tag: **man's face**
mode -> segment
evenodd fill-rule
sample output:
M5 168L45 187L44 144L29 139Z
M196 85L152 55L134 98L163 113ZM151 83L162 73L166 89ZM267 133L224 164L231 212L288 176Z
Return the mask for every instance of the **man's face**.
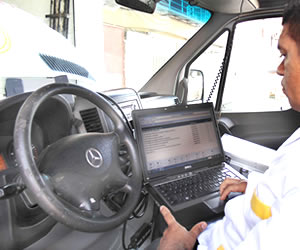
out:
M283 76L282 81L282 86L284 94L288 97L291 106L295 111L300 111L300 50L299 52L295 41L289 36L288 31L288 24L285 24L281 33L278 44L278 48L280 52L283 59L277 69L277 74Z

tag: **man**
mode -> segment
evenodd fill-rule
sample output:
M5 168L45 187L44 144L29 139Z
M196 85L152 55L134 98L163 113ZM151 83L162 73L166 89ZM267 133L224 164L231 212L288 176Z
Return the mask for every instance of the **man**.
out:
M224 219L208 225L204 222L200 222L188 231L178 223L167 208L162 206L160 210L168 226L160 242L159 250L170 249L193 249L198 237L198 249L245 249L249 250L260 249L300 249L299 241L300 237L299 227L300 223L300 163L299 159L300 151L300 127L277 151L276 156L271 167L265 174L251 173L247 182L227 178L220 187L221 200L225 199L232 190L245 193L229 201L226 205ZM300 2L289 4L283 15L283 29L278 42L278 48L283 58L276 72L282 77L282 88L294 110L300 111Z

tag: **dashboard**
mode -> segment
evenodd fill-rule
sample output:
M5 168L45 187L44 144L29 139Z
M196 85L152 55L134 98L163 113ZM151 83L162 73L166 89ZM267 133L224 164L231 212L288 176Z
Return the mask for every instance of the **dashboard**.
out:
M32 154L38 166L44 150L59 140L73 134L80 134L94 132L103 133L107 133L114 130L114 125L110 118L100 109L90 102L80 97L71 95L56 95L43 102L35 114L31 128L31 144ZM26 189L14 199L1 200L1 191L0 194L0 204L1 208L0 219L1 223L0 230L4 232L3 237L8 239L6 243L22 244L41 237L47 233L56 222L53 218L47 215L30 196L30 192ZM15 155L13 138L15 121L19 110L26 99L31 93L25 93L0 100L0 188L22 182L20 176L18 165ZM136 109L142 109L145 102L146 108L150 101L152 107L156 107L169 105L170 106L178 103L178 98L171 96L158 98L154 96L141 97L135 90L127 88L122 89L117 89L98 94L103 96L110 105L112 105L128 126L133 130L133 125L131 112ZM125 154L119 158L123 164L121 167L123 171L128 169L127 158ZM9 235L9 232L14 232L13 236ZM121 144L120 152L124 149Z
M109 132L114 129L113 124L108 116L101 110L95 107L96 106L84 99L79 97L76 97L73 110L74 118L77 121L76 126L77 130L82 133L87 132L101 132L99 133ZM117 112L123 119L126 123L128 122L130 127L132 121L131 112L136 109L141 109L142 107L141 101L139 95L132 89L126 88L128 89L118 89L110 91L104 92L103 94L99 93L101 95L114 107Z
M114 126L109 117L104 112L88 101L80 97L69 95L57 95L43 103L35 115L32 126L31 138L32 144L32 152L35 160L37 161L39 156L45 148L61 138L71 134L80 133L95 132L106 133L114 130ZM178 104L178 99L173 96L159 96L147 95L143 94L142 98L135 90L128 88L121 88L108 91L98 94L103 96L115 109L131 129L133 128L131 112L136 109L141 109L145 106L148 107L150 102L152 107L169 106ZM17 167L17 163L15 157L13 137L14 125L19 109L30 93L24 93L0 101L0 170L6 170L10 168Z
M104 112L88 101L80 97L69 95L58 95L47 100L38 110L34 118L32 128L32 152L35 160L37 160L42 151L49 145L62 138L68 135L76 133L97 132L104 133L113 131L114 126L109 117ZM103 96L115 109L131 129L133 128L131 112L136 109L141 109L145 106L148 107L151 101L152 107L169 106L174 105L178 103L178 98L171 96L145 96L144 93L142 97L134 90L127 87L122 89L116 89L97 94ZM15 157L13 137L14 125L19 109L30 93L25 93L1 100L0 109L0 170L5 170L18 166Z

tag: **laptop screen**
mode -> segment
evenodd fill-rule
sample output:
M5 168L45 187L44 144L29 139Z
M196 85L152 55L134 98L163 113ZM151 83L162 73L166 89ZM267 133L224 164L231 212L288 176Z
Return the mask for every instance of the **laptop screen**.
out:
M146 177L158 176L166 172L183 172L188 169L193 169L198 166L204 165L208 162L223 158L223 152L216 123L212 104L199 104L175 106L163 108L139 110L133 111L133 117L137 142Z

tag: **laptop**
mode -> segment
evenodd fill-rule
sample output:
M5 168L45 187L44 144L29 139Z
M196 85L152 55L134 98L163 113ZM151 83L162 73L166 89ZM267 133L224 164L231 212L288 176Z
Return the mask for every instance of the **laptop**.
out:
M135 135L138 147L145 186L154 199L157 205L166 205L174 212L188 208L197 204L204 204L207 208L215 213L223 212L224 204L219 198L219 185L226 177L239 178L244 178L240 173L225 163L225 157L215 117L214 109L212 103L206 103L202 104L181 105L159 108L135 110L132 113ZM193 184L192 191L186 186ZM203 185L209 185L209 188L202 186Z

